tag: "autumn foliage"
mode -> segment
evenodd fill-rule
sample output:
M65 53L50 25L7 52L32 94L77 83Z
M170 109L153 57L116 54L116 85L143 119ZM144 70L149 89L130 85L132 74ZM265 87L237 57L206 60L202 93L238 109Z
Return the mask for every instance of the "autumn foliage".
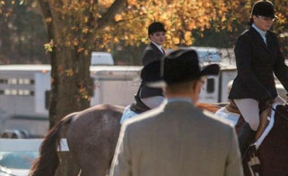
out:
M166 47L174 47L178 45L192 45L194 40L192 31L196 29L202 31L206 29L212 28L216 31L224 30L231 31L237 31L237 25L244 25L248 19L251 6L255 1L247 0L234 1L232 0L155 0L129 0L125 1L117 0L44 0L32 1L34 0L11 0L10 3L33 3L38 2L38 5L50 9L51 15L44 14L46 24L60 23L59 35L49 41L45 46L47 51L51 51L53 47L61 46L77 48L77 52L82 52L88 55L91 50L95 48L108 50L113 46L117 45L120 41L124 41L128 45L138 45L142 42L147 42L147 26L154 21L160 21L165 23L167 30L167 40ZM278 12L278 19L275 30L283 32L287 23L285 16L287 16L287 1L280 1L275 0L274 4ZM114 17L109 17L112 4L118 1L120 6L112 9L118 13L112 13ZM7 16L12 12L8 10L0 12ZM8 1L1 0L2 9Z

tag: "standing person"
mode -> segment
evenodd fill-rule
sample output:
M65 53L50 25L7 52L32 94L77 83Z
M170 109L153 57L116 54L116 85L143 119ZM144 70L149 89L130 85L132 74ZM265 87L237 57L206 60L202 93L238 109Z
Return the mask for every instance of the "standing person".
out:
M151 42L150 43L144 51L143 55L142 60L143 65L145 66L155 61L159 61L163 59L165 55L165 52L162 46L165 41L165 35L166 31L163 24L159 22L154 22L148 26L148 35ZM136 96L139 96L136 98L139 98L142 103L148 107L147 109L152 109L158 106L163 102L164 98L162 89L156 88L147 87L146 85L142 84L140 87L138 92Z
M260 0L255 3L251 11L250 28L243 33L238 37L234 51L235 52L237 69L238 73L234 81L228 98L233 100L237 106L245 120L248 123L239 135L239 142L242 155L244 154L248 147L252 142L260 137L261 133L255 133L259 126L260 119L267 119L269 109L269 105L277 96L273 74L273 72L287 90L288 90L288 69L284 62L284 58L280 50L278 40L275 33L271 32L270 29L273 24L276 17L275 15L274 6L270 1L266 1ZM263 104L265 109L259 116L259 104Z
M165 93L167 100L162 103L159 107L144 113L140 114L137 118L133 118L125 122L122 126L110 172L110 176L184 176L188 175L193 176L243 176L239 149L235 131L232 126L218 120L211 114L203 112L199 109L195 107L201 88L203 84L205 75L217 75L219 71L219 65L212 65L208 66L202 70L200 68L197 54L195 50L176 50L164 58L164 71L163 78L166 84ZM147 65L142 71L144 76L146 72L150 72L149 68Z

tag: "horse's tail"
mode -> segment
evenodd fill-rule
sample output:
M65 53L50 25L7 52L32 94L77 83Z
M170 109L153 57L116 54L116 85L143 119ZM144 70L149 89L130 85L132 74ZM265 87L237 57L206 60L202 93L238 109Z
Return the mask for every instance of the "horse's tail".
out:
M59 165L59 162L58 149L60 145L61 133L60 133L63 126L70 124L71 121L73 117L76 113L71 113L73 114L70 114L65 117L60 121L45 135L44 140L43 140L39 149L39 156L33 163L30 171L28 176L52 176L56 173L55 172Z

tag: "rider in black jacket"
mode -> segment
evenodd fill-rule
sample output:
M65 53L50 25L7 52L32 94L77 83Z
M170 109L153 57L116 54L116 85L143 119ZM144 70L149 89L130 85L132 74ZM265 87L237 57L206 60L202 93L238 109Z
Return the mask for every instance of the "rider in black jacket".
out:
M259 126L259 104L266 105L265 109L261 115L268 117L269 105L277 97L277 93L274 80L274 74L288 91L288 67L285 65L284 58L280 50L278 40L275 33L271 32L270 29L276 17L273 4L269 1L264 1L260 0L255 3L252 9L250 23L249 22L250 28L244 32L238 37L235 48L236 61L238 74L234 81L228 98L233 100L237 106L245 120L249 124L245 130L240 133L239 140L241 152L244 153L250 143L262 135L257 133L256 132Z

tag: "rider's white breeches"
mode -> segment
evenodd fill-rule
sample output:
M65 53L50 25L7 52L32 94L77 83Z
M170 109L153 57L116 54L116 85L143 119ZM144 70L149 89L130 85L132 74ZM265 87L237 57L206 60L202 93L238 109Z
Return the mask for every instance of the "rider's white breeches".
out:
M250 127L255 131L256 131L258 127L260 122L259 113L259 103L257 100L253 99L234 99L234 101L242 115L246 122L249 123Z
M163 102L164 98L163 96L152 96L154 97L142 98L141 97L141 101L147 106L151 109L158 107L158 106Z

